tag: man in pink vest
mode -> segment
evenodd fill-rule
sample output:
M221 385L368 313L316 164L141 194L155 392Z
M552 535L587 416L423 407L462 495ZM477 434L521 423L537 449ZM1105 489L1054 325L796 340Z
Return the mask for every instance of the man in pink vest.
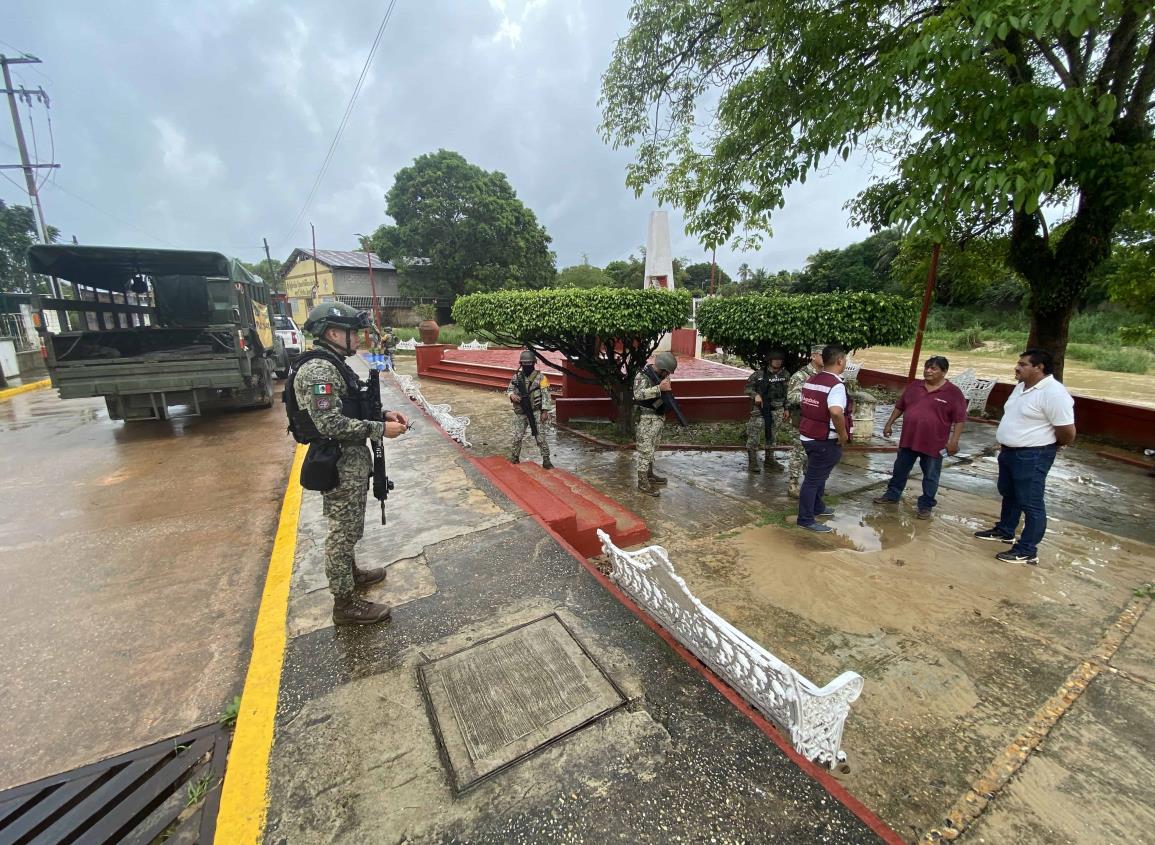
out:
M846 364L846 352L838 346L828 345L822 351L823 369L809 378L802 388L801 401L800 439L807 456L807 465L800 492L797 526L820 534L832 531L831 527L816 522L816 516L834 516L834 511L826 506L824 500L825 484L832 471L841 459L843 446L849 442L852 426L852 405L841 376Z

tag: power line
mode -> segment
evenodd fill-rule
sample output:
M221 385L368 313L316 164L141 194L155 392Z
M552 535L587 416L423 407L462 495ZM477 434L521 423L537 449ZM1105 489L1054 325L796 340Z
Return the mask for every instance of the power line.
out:
M174 248L179 248L174 244L139 226L121 218L104 209L87 199L67 189L54 179L48 186L53 189L61 192L75 200L80 202L116 223L133 229L147 236L153 240Z
M396 4L397 0L390 0L358 80L351 95L346 108L316 177L304 203L282 241L289 241L306 213L323 179L353 109L355 103Z

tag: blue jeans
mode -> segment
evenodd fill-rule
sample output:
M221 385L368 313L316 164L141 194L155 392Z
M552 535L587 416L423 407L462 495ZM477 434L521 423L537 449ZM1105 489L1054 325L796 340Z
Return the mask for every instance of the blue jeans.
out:
M1012 551L1034 556L1038 545L1045 533L1047 523L1044 498L1046 478L1057 454L1057 446L1053 444L1048 446L1013 449L1003 447L998 454L998 490L1002 497L1001 517L994 529L1009 537L1015 536L1021 515L1025 517L1023 530Z
M807 464L799 495L799 506L797 522L800 526L815 524L815 515L826 509L824 499L825 485L832 471L841 459L842 449L836 440L802 441L807 457Z
M919 509L933 509L937 503L936 497L942 466L942 457L926 455L905 447L899 447L892 471L892 476L885 493L886 498L897 501L904 490L910 473L917 459L922 471L922 493L916 502Z

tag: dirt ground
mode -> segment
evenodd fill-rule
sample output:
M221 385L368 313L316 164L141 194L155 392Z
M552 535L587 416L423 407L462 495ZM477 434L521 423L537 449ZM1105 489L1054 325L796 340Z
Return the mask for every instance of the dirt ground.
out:
M1134 591L1155 580L1155 496L1144 472L1105 461L1086 450L1064 450L1049 479L1050 524L1038 567L1004 565L993 557L1003 546L973 539L973 531L993 524L997 514L993 427L974 425L962 440L971 459L946 466L934 520L914 520L915 476L898 507L871 504L888 477L892 454L851 452L830 480L838 513L830 522L836 532L823 536L799 532L791 523L795 507L781 475L747 476L741 453L659 453L658 468L671 482L660 500L640 496L631 484L633 453L600 449L564 433L557 434L553 459L639 513L692 589L707 604L820 686L848 669L866 680L864 695L853 705L844 740L852 768L844 780L851 791L913 843L942 818L1027 726L1073 671L1089 659L1132 600L1143 602L1141 622L1083 696L1079 698L961 842L1092 843L1134 840L1134 830L1155 829L1155 727L1155 668L1151 657L1155 616ZM498 393L425 380L425 396L470 416L469 436L477 453L500 454L506 451L508 408ZM871 350L861 356L868 366L880 364ZM536 448L528 442L522 459L536 459Z
M1087 363L1066 359L1063 382L1073 394L1155 408L1155 374L1135 374L1110 372L1093 368ZM923 361L933 355L944 355L950 361L952 374L972 367L978 376L1013 383L1018 350L1007 349L1003 352L972 352L946 351L924 345L920 356ZM871 347L855 353L854 357L870 369L904 374L908 371L912 348L885 347Z

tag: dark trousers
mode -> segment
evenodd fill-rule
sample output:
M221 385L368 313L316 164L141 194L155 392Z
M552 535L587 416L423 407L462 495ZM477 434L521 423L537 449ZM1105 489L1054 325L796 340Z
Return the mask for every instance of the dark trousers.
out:
M1053 444L1048 446L1013 449L1003 447L998 454L998 490L1002 497L1001 517L995 529L1009 537L1014 536L1021 516L1025 517L1022 534L1011 550L1032 556L1036 555L1038 544L1044 536L1047 524L1044 498L1046 478L1057 454L1057 446Z
M938 489L942 466L942 457L926 455L905 447L900 447L893 466L892 475L885 494L886 498L897 501L900 497L906 486L910 472L917 460L922 470L922 493L916 502L919 509L932 509L937 505L936 494Z
M814 524L816 514L826 510L824 499L825 485L832 471L841 459L842 449L836 440L802 441L807 457L807 464L799 496L798 525Z

